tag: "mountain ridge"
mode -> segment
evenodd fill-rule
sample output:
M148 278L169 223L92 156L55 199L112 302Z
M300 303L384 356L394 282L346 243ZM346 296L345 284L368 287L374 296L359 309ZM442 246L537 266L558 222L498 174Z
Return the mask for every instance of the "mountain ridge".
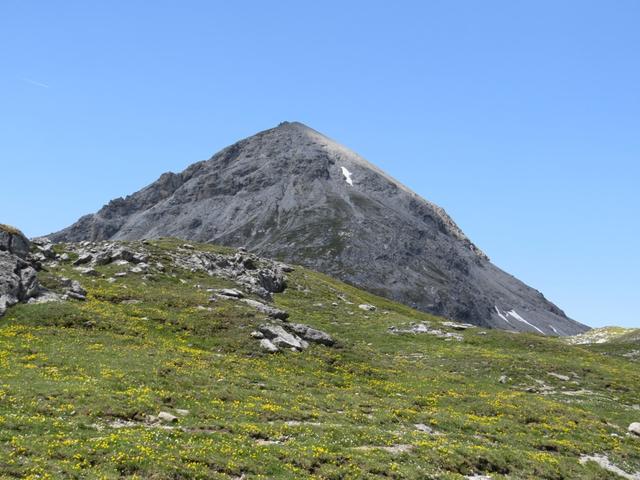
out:
M463 232L442 208L426 200L351 150L299 122L285 122L228 146L210 158L193 164L180 173L165 172L158 180L129 196L111 201L95 214L84 216L72 226L51 235L53 241L128 240L171 236L202 242L245 247L260 254L298 263L335 276L344 281L424 311L483 326L556 335L569 335L583 332L589 328L572 320L540 293L490 263L489 259Z

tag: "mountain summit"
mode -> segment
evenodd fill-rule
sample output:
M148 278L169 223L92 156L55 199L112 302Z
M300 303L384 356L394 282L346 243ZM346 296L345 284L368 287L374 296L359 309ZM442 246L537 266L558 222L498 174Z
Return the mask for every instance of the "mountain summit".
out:
M155 182L132 195L112 201L95 214L85 216L73 225L49 237L55 241L108 240L129 240L172 236L189 240L244 247L259 254L311 267L373 292L427 312L478 325L516 331L527 331L553 335L570 335L586 331L588 327L570 319L540 293L493 265L485 254L470 241L443 209L425 200L355 153L316 131L298 122L284 122L275 128L261 132L224 149L208 160L195 163L179 174L165 173Z

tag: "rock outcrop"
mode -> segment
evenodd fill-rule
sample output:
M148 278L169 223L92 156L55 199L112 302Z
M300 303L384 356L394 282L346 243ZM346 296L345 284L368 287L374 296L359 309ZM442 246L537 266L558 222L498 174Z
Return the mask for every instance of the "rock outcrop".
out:
M25 302L39 295L44 292L37 279L37 273L28 258L30 246L29 240L18 230L0 223L0 317L4 314L7 308L20 302Z
M225 254L197 251L190 246L182 246L170 252L168 261L174 267L191 271L199 271L231 280L247 292L252 293L267 301L271 301L274 293L281 293L286 287L286 271L293 271L292 267L281 262L265 259L244 251L229 254ZM123 271L115 275L124 277L127 273L140 274L165 271L165 266L157 263L149 264L150 255L144 243L138 243L127 246L112 241L94 242L85 241L77 243L69 243L64 246L66 256L73 253L77 258L73 263L80 272L86 275L94 275L93 266L113 264L123 266ZM215 296L239 299L275 318L286 318L286 313L260 302L243 298L243 292L236 289L214 289L209 291Z
M572 320L540 293L495 266L464 234L443 209L425 200L353 152L302 124L285 122L276 128L262 132L222 150L209 160L196 163L179 174L166 173L152 184L132 195L112 201L95 214L82 217L76 224L50 236L56 241L130 240L171 236L190 240L242 247L261 255L303 265L326 273L359 287L419 309L463 322L483 326L553 335L574 335L589 328ZM268 275L257 279L256 288L275 293L283 287L278 276Z
M334 346L336 342L330 335L325 332L303 324L282 322L282 324L263 324L255 331L251 333L252 337L259 340L259 344L261 349L268 353L275 353L285 349L290 349L294 351L301 351L307 349L310 343L314 343L326 346Z

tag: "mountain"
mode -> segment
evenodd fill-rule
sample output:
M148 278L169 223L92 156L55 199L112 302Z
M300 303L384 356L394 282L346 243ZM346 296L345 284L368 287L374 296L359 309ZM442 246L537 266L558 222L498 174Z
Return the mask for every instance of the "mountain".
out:
M478 325L516 331L528 331L552 335L570 335L585 332L589 328L573 320L540 293L492 264L487 256L470 241L443 209L425 200L355 153L303 124L284 122L275 128L261 132L224 149L208 160L195 163L180 173L165 173L155 182L132 195L112 201L95 214L82 217L77 223L49 237L56 242L110 240L127 240L169 237L248 248L252 252L310 267L372 292L427 312Z

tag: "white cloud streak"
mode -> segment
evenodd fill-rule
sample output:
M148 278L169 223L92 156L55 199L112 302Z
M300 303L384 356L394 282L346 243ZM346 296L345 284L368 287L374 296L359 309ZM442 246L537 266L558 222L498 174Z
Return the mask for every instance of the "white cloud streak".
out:
M23 78L23 81L34 86L36 86L42 88L51 88L47 84L39 82L36 81L28 78Z

